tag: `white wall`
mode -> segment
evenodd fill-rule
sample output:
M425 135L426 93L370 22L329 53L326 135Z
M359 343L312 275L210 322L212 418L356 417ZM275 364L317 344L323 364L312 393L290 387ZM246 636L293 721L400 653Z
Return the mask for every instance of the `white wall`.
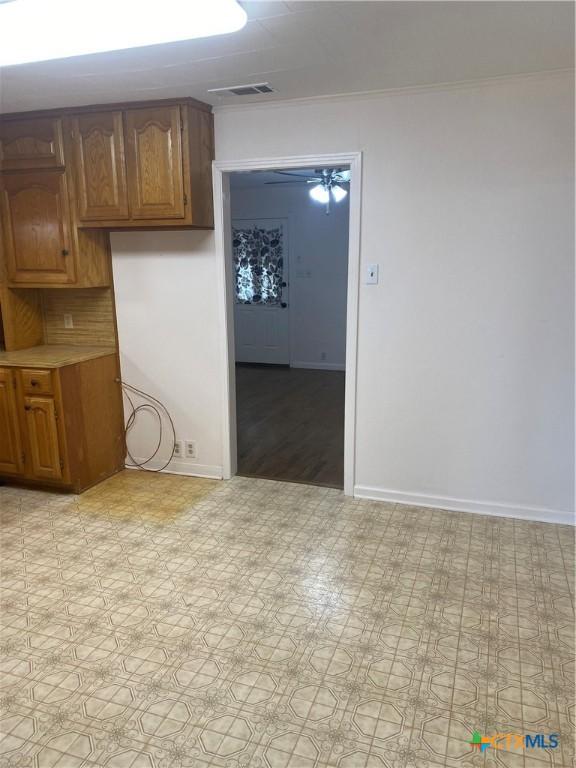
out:
M235 159L363 150L364 159L361 261L380 263L380 285L360 287L356 467L357 494L553 520L569 520L574 507L573 204L572 179L573 82L568 75L542 75L460 87L247 107L216 112L217 159ZM204 420L203 443L213 462L221 455L219 392L224 371L218 367L217 260L209 255L210 237L201 240L202 252L174 258L170 272L163 272L162 243L171 243L172 234L157 234L146 258L123 263L119 245L133 253L152 236L131 234L114 237L114 259L123 353L178 406L179 412ZM138 307L143 327L127 334L122 306L127 294ZM170 308L170 315L143 310L147 298ZM192 314L202 327L197 330L181 300L189 295L189 305L202 304ZM145 296L129 285L145 269ZM158 348L163 342L179 349L180 356L163 354ZM162 300L151 297L164 287L168 295ZM173 312L186 323L169 322ZM202 380L203 398L194 389ZM176 373L185 367L185 382ZM158 365L160 356L170 369ZM181 301L174 310L173 295Z
M233 217L242 219L275 218L288 218L289 266L289 304L291 336L290 360L293 366L345 369L346 311L348 232L349 207L347 198L340 203L332 205L330 215L325 215L325 207L311 201L305 185L292 186L277 186L231 187L231 208Z
M170 463L170 471L222 477L221 390L219 384L221 373L220 323L215 286L214 237L212 232L177 232L134 232L112 233L113 266L122 375L124 381L151 394L166 405L174 421L178 439L197 441L197 460L175 459ZM141 412L128 441L133 456L138 459L147 458L154 450L158 436L156 416ZM163 445L157 460L146 466L153 468L161 466L170 455L172 434L165 419Z

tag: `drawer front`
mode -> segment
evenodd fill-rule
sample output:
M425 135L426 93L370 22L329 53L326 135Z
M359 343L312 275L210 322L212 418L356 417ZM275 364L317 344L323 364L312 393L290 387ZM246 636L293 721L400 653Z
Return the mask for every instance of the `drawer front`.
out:
M23 369L21 373L23 390L25 394L53 394L53 384L51 371L47 370L27 369Z

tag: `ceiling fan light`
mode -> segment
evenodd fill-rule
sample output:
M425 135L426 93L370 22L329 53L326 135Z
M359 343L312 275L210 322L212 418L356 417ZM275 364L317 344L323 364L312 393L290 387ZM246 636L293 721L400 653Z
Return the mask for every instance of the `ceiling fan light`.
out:
M334 201L337 203L341 202L348 194L346 190L342 187L337 185L333 186L331 190Z
M323 184L319 184L312 187L309 191L310 197L314 200L319 203L325 204L329 202L330 195L328 190Z

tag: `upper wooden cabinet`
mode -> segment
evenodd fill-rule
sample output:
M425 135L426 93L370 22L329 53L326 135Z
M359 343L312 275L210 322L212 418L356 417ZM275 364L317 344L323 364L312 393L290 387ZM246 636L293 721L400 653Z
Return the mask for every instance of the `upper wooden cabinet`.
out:
M78 216L81 221L116 219L123 220L128 218L128 198L126 178L122 111L92 113L77 116L72 119L72 134L74 142L74 161L76 169Z
M0 116L0 274L5 273L3 280L10 287L98 287L111 285L110 249L107 229L213 228L212 163L214 154L213 121L210 107L192 99L79 108Z
M182 142L183 124L179 106L162 108L128 110L126 114L127 158L131 216L137 220L156 219L184 219L186 198L185 199Z
M88 111L70 117L70 132L73 148L78 218L82 227L115 229L178 227L213 228L213 214L211 164L214 155L212 114L204 105L189 100L181 102L155 103L113 111L104 109L100 112Z
M0 177L0 207L2 226L2 243L8 283L14 286L43 287L69 286L80 287L106 286L110 284L110 256L108 236L105 232L77 229L70 203L67 177L63 169L4 173Z
M32 118L3 122L0 126L0 169L10 171L62 167L64 163L62 132L62 120L58 118Z
M9 280L20 284L35 283L56 284L75 282L75 262L70 258L72 249L69 230L69 218L66 180L63 171L41 171L6 174L2 177L2 209L4 229L4 242Z

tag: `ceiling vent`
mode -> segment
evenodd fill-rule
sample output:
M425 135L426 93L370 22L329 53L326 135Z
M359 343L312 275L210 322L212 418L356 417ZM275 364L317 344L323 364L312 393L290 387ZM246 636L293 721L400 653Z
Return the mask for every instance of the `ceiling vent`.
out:
M231 94L237 96L244 96L266 94L274 92L274 89L266 82L264 83L255 83L240 85L236 85L212 89L208 89L207 93L212 93Z

